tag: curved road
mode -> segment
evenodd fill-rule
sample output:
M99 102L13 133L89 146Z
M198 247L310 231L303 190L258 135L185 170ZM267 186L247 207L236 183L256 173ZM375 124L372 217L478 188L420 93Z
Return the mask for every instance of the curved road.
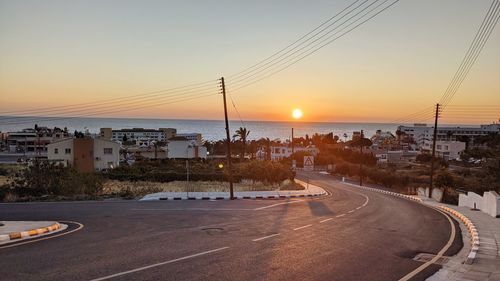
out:
M326 188L332 195L321 199L287 200L181 201L140 202L136 201L0 204L0 220L44 220L75 221L83 224L84 228L71 234L8 248L0 248L0 275L2 280L385 280L399 280L423 264L412 259L418 253L438 253L448 243L453 227L445 215L417 203L344 185L328 176L316 174L307 174L311 182ZM422 280L440 268L432 264L411 280ZM454 242L445 254L453 254L462 246L458 230Z

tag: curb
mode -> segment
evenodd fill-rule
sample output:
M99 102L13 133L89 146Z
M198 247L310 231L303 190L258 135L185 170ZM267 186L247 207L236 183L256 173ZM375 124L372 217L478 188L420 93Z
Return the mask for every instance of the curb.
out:
M417 196L413 196L399 193L388 191L380 189L367 187L349 183L345 182L343 182L341 183L353 186L363 189L380 193L390 195L404 199L409 200L420 203L423 203L422 199L418 198Z
M56 223L53 224L47 227L39 228L26 231L18 232L12 232L8 234L6 234L0 235L0 242L10 241L25 238L39 235L51 232L57 230L61 228L60 224L56 222Z
M268 199L272 200L273 199L302 198L312 198L329 194L322 188L296 179L296 182L306 187L302 194L296 194L302 191L267 191L255 192L255 194L251 194L251 191L239 192L235 192L234 199L243 200ZM140 201L172 200L229 200L229 192L213 192L219 194L210 196L209 192L191 192L194 193L199 193L190 195L186 194L182 195L180 191L173 194L163 194L163 197L158 197L148 198L151 194L144 196ZM313 186L320 189L317 191L311 192L309 188ZM265 194L265 192L269 192L271 194Z
M327 193L325 192L323 193L306 194L298 195L265 195L243 196L236 196L233 198L240 200L245 200L268 199L274 199L297 198L308 198L321 196ZM161 197L157 199L145 199L150 201L159 200L230 200L229 196L216 197L210 196L212 197L194 197L183 196L179 197Z
M480 243L479 234L475 226L470 219L465 216L459 212L451 208L440 205L439 204L438 208L456 217L461 221L462 221L467 228L468 231L471 237L470 241L471 243L471 249L469 253L465 262L467 264L472 264L474 261L477 255L477 253L479 249Z

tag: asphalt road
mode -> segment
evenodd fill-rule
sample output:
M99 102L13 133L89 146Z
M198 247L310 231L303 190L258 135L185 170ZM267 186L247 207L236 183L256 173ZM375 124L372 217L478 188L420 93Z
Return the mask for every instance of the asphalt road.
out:
M0 280L240 280L398 280L424 263L411 260L418 253L438 253L449 241L452 227L447 217L437 211L413 202L344 185L325 175L309 174L311 182L326 188L332 195L321 199L289 200L245 200L225 201L87 202L0 204L0 220L42 220L75 221L84 225L83 229L63 236L8 248L0 248ZM431 265L412 280L422 280L440 268L436 265ZM446 254L453 254L462 246L459 234Z

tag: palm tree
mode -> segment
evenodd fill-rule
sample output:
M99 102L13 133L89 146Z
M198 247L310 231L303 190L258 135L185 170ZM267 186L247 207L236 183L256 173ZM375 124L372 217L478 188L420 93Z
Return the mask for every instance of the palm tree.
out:
M243 161L245 155L246 145L246 141L248 136L250 132L250 130L248 130L244 127L240 127L237 131L236 129L236 133L233 137L233 138L238 137L240 141L241 139L242 145L242 152L240 155L240 160Z

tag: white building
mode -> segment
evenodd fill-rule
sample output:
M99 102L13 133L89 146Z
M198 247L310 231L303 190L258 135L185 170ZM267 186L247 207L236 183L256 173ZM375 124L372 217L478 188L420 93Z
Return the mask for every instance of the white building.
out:
M292 153L292 149L290 146L283 145L279 146L270 146L270 159L273 161L279 161L283 159L291 157ZM317 156L319 149L312 145L305 147L297 147L299 146L294 147L294 152L304 152L313 156ZM267 148L263 147L258 150L256 154L256 158L262 160L266 159L266 149Z
M436 155L446 160L450 160L454 159L459 158L463 151L465 150L466 146L465 142L453 141L436 141ZM432 147L433 143L432 140L426 140L421 148L423 152L432 153Z
M71 166L81 172L90 172L113 168L119 166L119 162L120 144L109 140L88 138L68 138L54 142L47 145L47 156L48 160L62 163L65 165Z
M200 145L194 140L190 140L185 137L179 136L168 139L167 152L168 158L179 159L185 159L198 158L207 159L207 150L205 146Z
M196 144L201 146L203 141L202 140L202 134L200 133L179 133L174 136L181 137L183 137L187 139L188 140L197 142L196 143Z
M500 133L500 124L490 124L488 125L481 125L478 127L462 127L458 126L454 127L438 126L437 131L437 140L449 140L454 141L459 140L463 137L468 138L472 143L476 137L481 136L487 135L493 133ZM423 145L426 140L432 140L434 133L434 127L429 127L425 124L414 124L414 126L398 126L398 129L410 136L420 145Z
M128 141L145 142L158 141L165 142L170 138L176 136L176 129L172 128L161 128L157 130L155 129L149 129L139 128L125 129L113 130L110 128L100 128L100 136L105 139L122 142L125 137Z

